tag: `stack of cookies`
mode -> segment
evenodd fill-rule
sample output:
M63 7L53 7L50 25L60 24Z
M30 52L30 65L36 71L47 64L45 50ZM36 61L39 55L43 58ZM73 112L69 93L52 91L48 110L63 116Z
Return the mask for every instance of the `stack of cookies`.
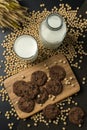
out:
M21 111L29 113L30 112L34 110L35 102L38 104L44 104L48 99L49 95L53 95L56 96L62 92L63 88L63 86L61 82L65 77L66 75L65 69L62 67L58 65L56 65L49 68L49 74L50 80L48 80L47 74L43 71L39 70L32 73L31 76L31 81L27 82L23 81L24 80L16 81L13 85L13 92L19 97L21 97L18 102L18 106Z
M33 111L35 106L35 103L39 104L43 104L48 100L49 96L56 96L60 94L63 90L63 86L61 81L63 81L66 76L66 72L64 68L58 65L55 65L49 68L49 78L48 78L46 73L45 72L40 70L36 71L31 74L31 80L27 82L23 81L25 80L20 80L16 81L13 85L13 92L20 98L18 102L18 106L20 110L24 112L29 113ZM75 124L79 124L83 122L84 112L80 107L74 107L70 110L69 114L69 118L70 122L74 123ZM48 119L54 119L61 113L58 107L57 108L55 104L50 104L46 106L43 111L43 115Z

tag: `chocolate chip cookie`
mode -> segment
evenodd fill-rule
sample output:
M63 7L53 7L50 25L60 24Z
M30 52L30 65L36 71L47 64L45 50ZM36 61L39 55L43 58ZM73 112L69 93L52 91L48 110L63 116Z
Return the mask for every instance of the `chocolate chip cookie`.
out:
M56 80L54 79L60 80L60 81L64 79L66 75L66 72L64 68L58 65L55 65L50 68L49 69L49 76L52 78L50 79Z
M56 96L62 92L63 88L63 86L61 82L56 80L51 80L47 82L46 87L48 94L52 94L52 95Z
M47 106L46 106L43 111L43 115L48 119L54 119L60 114L60 110L55 106L57 105L53 105L51 104Z
M41 86L45 84L47 80L47 74L45 72L41 71L36 71L32 73L31 77L31 81L38 85L39 86Z
M40 91L36 98L36 102L39 104L41 104L45 103L48 98L48 94L46 89L41 87L40 86Z
M82 108L78 107L74 107L70 110L69 115L69 121L73 123L73 124L77 124L78 125L82 123L83 123L84 114L84 110L83 112Z
M24 98L30 100L30 99L34 99L37 95L39 93L39 89L37 85L31 82L27 82L27 86L24 90Z
M21 80L20 81L16 81L13 85L13 94L14 92L17 96L21 96L21 98L24 94L24 89L26 88L27 84L25 81Z
M21 111L28 113L32 112L34 108L35 104L36 103L32 100L27 101L29 100L25 100L25 98L21 97L18 102L18 106Z

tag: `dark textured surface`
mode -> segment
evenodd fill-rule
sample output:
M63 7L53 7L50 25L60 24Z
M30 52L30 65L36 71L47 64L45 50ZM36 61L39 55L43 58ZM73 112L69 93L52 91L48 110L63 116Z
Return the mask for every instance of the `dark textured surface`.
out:
M62 126L61 122L59 126L54 125L50 125L50 127L45 126L45 125L40 123L38 126L38 127L31 126L30 128L26 127L27 122L31 123L32 125L32 121L30 119L26 119L28 120L24 122L21 120L17 121L13 116L10 120L7 120L5 116L4 117L5 112L10 110L11 109L9 103L7 102L1 102L1 98L0 101L0 111L2 111L2 114L0 116L0 130L8 130L8 123L13 122L14 122L15 126L14 124L13 130L42 130L40 129L45 130L43 129L48 130L48 129L53 130L61 130ZM84 12L83 10L87 10L87 9L85 9L85 7L87 8L87 6L83 6L83 2L85 1L81 0L72 0L66 1L68 0L64 0L61 2L58 1L60 0L33 0L31 1L27 0L23 0L19 2L21 3L21 4L25 6L29 7L29 9L30 11L35 10L40 10L40 3L45 3L46 8L49 10L55 5L56 6L58 6L60 2L61 3L68 3L71 7L72 5L72 9L76 9L76 7L82 7L81 10L83 11L79 11L79 13ZM87 83L84 85L82 85L81 81L83 76L86 76L87 78L87 56L83 56L83 61L81 65L82 70L79 70L72 68L77 78L79 83L80 83L81 88L81 92L80 90L79 95L74 97L75 99L79 104L85 111L87 113ZM82 128L78 128L78 127L68 122L68 125L66 127L67 130L87 130L87 118L86 116L85 121ZM3 39L4 41L4 36L10 33L10 30L6 29L5 28L5 32L3 35L1 32L1 28L0 30L0 42L1 44ZM5 60L4 59L2 55L3 49L0 45L0 61L1 59ZM87 37L84 43L84 49L87 53ZM2 64L2 69L0 69L0 75L5 75L5 73L3 73L3 69L4 67L3 63L1 63L0 64ZM87 2L85 3L87 4ZM85 18L85 15L84 16ZM78 57L79 59L79 56Z

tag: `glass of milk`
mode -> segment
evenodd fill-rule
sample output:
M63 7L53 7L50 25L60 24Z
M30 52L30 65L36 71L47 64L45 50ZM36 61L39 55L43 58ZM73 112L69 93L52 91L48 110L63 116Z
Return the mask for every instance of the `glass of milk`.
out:
M40 28L39 32L40 38L42 42L43 45L47 48L51 49L55 49L59 47L62 43L63 39L65 38L66 34L67 31L65 22L62 16L56 13L53 13L49 15L48 16L44 21L43 20L40 26Z
M38 55L38 48L36 40L31 36L29 35L22 35L20 36L16 39L13 47L14 51L19 58L25 61L31 62L35 61Z

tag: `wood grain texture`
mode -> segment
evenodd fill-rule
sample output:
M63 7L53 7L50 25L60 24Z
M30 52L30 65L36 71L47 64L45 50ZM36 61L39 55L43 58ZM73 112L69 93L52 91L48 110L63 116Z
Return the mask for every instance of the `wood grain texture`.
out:
M26 118L38 112L39 111L40 111L49 104L53 104L62 100L76 93L80 90L80 87L76 78L73 72L72 71L70 66L67 60L64 55L60 54L57 55L52 57L40 63L39 64L29 68L9 78L4 81L4 84L6 89L13 104L17 113L20 118ZM31 77L31 75L34 71L41 70L46 72L49 77L49 72L47 67L44 66L47 65L49 67L53 66L54 64L55 66L56 61L58 65L60 65L65 68L66 72L66 78L69 79L71 78L69 77L73 77L72 81L71 79L71 84L66 85L66 80L63 80L62 83L64 87L63 90L63 92L57 96L55 100L53 101L50 99L47 100L43 105L43 106L38 105L40 104L35 104L35 107L33 111L29 113L22 112L18 107L17 102L19 99L20 98L16 96L13 92L13 83L18 80L23 80L22 77L22 75L25 76L25 80L24 78L25 81L29 81Z

